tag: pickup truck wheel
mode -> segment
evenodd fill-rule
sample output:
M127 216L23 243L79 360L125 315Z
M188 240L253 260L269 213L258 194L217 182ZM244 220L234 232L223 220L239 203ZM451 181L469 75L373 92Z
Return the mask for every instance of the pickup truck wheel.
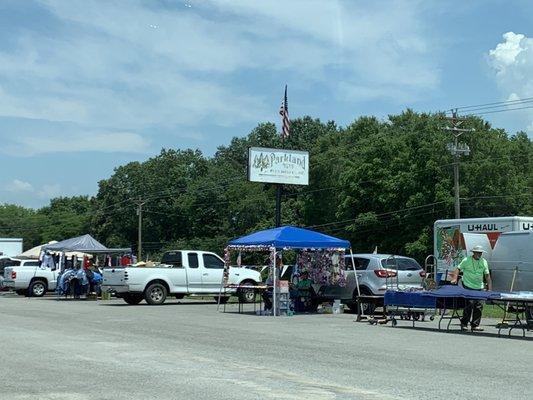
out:
M125 302L130 305L138 305L143 299L143 295L141 294L124 294L123 297L122 297Z
M41 297L45 294L47 289L46 284L45 282L38 280L32 282L29 288L29 294L33 297Z
M15 291L17 295L24 296L28 293L26 289L20 289Z
M255 300L255 293L254 289L240 288L238 290L238 295L240 302L245 303L253 303ZM255 282L246 281L241 283L241 285L245 286L249 285L251 286L255 285Z
M148 304L153 305L158 305L163 304L166 299L167 293L165 286L159 283L156 283L149 285L145 291L145 299Z
M229 301L230 297L220 297L220 304L225 304ZM219 300L219 297L217 296L214 297L215 303L216 301L218 305Z

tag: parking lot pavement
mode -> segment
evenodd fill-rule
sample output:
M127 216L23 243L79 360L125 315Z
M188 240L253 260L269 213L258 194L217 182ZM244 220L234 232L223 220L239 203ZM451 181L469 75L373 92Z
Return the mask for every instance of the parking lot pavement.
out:
M143 305L129 306L120 300L102 301L57 301L54 297L33 298L5 295L0 297L0 340L2 344L0 370L0 400L41 399L66 400L106 399L316 399L531 399L533 395L531 368L533 361L533 342L531 332L528 340L501 338L491 335L442 333L433 330L435 322L419 324L429 329L407 329L353 322L355 315L302 315L278 318L217 312L215 304L192 300L174 301L159 307Z

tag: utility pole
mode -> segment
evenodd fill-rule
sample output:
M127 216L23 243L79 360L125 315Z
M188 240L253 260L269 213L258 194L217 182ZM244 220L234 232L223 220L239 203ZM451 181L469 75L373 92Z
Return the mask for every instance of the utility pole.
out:
M142 207L146 202L142 200L142 199L139 195L139 199L135 202L137 206L138 224L138 253L137 257L139 262L141 261L142 253Z
M282 188L282 184L276 184L276 201L275 222L275 227L280 227L281 225L281 208Z
M457 109L452 109L452 117L448 118L452 126L443 128L447 131L451 131L454 139L453 143L448 143L447 148L454 157L454 161L453 165L454 169L454 188L455 218L460 219L460 188L459 167L460 157L463 155L470 155L470 149L467 144L459 142L459 138L463 133L476 131L473 129L461 129L460 126L464 119L459 119Z

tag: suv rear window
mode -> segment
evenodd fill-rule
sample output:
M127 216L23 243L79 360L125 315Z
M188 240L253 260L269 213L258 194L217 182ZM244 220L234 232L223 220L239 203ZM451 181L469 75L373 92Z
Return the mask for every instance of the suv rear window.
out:
M165 252L162 257L161 262L163 264L168 264L180 267L182 266L182 262L181 253L180 251L168 251L170 252Z
M386 259L381 259L381 263L384 268L386 268L403 271L414 271L422 269L416 260L409 258L390 258Z

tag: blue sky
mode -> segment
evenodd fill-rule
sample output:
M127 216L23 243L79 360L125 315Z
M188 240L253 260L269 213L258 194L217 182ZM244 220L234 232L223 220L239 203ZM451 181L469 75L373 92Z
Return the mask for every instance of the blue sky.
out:
M208 156L235 136L244 136L261 121L279 122L277 114L285 82L289 87L289 110L292 118L308 115L346 125L361 115L375 115L383 119L408 107L421 111L447 110L451 107L533 97L533 2L524 1L395 1L391 2L345 1L252 1L238 0L136 1L48 0L36 1L2 0L0 10L0 201L34 207L46 205L51 197L80 194L95 195L98 181L111 175L115 166L156 155L162 147L199 148ZM488 121L513 133L522 129L533 135L533 109L487 115Z

